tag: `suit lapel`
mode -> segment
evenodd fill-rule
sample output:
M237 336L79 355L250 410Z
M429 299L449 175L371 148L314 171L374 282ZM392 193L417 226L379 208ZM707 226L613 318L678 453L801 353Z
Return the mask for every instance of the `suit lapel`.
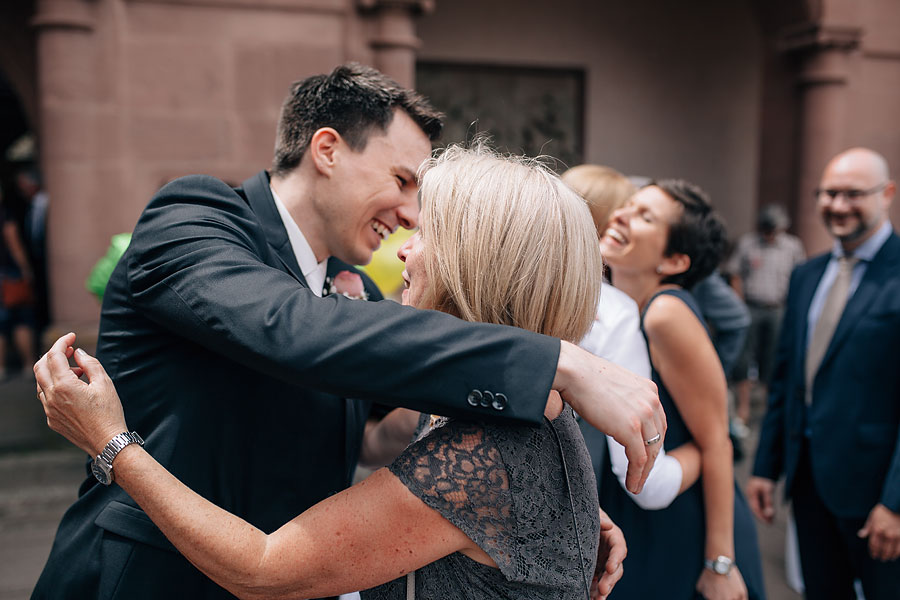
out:
M893 233L879 251L868 266L859 286L847 303L820 365L820 370L837 351L852 329L859 320L870 309L883 281L890 275L886 271L896 264L897 244L899 239Z
M266 171L261 171L245 181L242 185L251 208L258 218L270 247L288 272L306 287L309 287L298 264L282 220L277 208L269 186L269 179Z

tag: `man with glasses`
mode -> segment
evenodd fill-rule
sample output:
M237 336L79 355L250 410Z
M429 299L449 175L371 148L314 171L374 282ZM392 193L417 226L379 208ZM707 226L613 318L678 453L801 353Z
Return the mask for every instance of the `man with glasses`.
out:
M773 521L775 480L785 475L785 495L792 499L807 599L855 599L853 579L860 579L867 600L900 599L900 371L897 360L900 355L900 242L887 217L896 189L884 158L872 150L854 147L829 161L816 193L818 211L834 241L833 250L798 267L792 274L766 414L747 495L754 513L765 522Z

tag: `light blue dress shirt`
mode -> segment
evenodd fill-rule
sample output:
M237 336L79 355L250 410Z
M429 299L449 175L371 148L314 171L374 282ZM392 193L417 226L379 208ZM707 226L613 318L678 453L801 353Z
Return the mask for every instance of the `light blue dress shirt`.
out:
M821 314L827 295L836 278L839 268L838 260L844 256L844 251L839 241L835 240L831 258L815 291L808 313L808 324L806 346L808 348L818 319ZM892 225L888 220L880 227L876 233L862 244L853 252L853 256L859 259L853 270L848 295L848 303L858 287L870 263L892 233Z

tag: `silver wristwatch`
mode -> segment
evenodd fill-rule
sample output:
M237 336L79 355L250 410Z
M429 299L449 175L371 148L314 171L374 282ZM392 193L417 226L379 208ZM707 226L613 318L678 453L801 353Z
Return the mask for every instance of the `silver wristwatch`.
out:
M135 432L123 432L113 437L108 443L103 450L93 461L91 466L91 470L93 474L101 484L109 486L114 481L113 470L113 462L115 458L122 449L131 444L136 443L143 446L145 441Z
M704 566L715 573L721 575L727 575L734 565L734 561L729 557L721 555L712 560L707 558L704 562Z

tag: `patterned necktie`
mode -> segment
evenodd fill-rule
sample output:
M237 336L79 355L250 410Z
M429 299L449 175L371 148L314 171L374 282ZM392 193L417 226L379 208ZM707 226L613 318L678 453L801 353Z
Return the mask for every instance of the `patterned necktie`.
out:
M815 376L832 338L847 301L854 267L859 259L854 257L843 256L838 259L839 263L838 273L827 295L820 315L816 323L810 343L807 351L805 367L806 375L806 400L807 404L811 403L813 382Z

